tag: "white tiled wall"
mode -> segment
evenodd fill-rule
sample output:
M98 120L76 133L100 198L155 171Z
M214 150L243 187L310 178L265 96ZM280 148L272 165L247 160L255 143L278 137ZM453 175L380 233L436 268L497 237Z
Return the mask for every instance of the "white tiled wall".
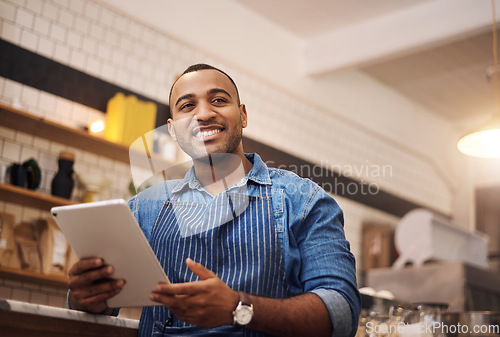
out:
M445 174L429 160L370 131L362 126L349 121L330 110L318 107L306 98L291 94L259 79L250 72L237 69L224 60L212 57L147 26L111 10L91 0L0 0L0 36L6 40L69 66L167 104L169 88L174 78L190 64L204 62L222 68L235 79L249 114L249 127L244 131L247 136L311 161L347 173L352 172L354 177L410 200L447 213L452 212L452 190ZM102 113L0 77L0 101L26 109L32 113L76 127L84 125ZM54 171L57 153L67 145L49 142L7 129L0 128L0 165L33 157L41 162L44 172L44 179L41 190L47 192ZM102 172L114 178L111 196L121 196L130 178L129 170L126 165L93 156L72 148L77 153L76 172ZM361 223L366 219L378 219L382 222L395 224L398 220L391 216L345 199L340 203L346 207L346 231L359 262ZM0 208L14 210L23 216L24 208L4 203Z

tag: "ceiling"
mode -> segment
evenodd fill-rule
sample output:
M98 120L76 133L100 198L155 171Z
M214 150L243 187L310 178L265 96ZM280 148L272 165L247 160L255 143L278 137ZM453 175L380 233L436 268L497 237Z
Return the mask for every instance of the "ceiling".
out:
M492 113L495 105L493 82L487 78L487 68L493 66L492 37L492 7L490 1L484 0L311 0L304 1L275 0L235 0L235 1L280 26L292 34L306 41L304 55L311 66L305 70L307 75L319 76L349 67L355 67L424 106L433 112L453 122L462 124ZM500 17L498 10L500 0L498 4L496 17Z

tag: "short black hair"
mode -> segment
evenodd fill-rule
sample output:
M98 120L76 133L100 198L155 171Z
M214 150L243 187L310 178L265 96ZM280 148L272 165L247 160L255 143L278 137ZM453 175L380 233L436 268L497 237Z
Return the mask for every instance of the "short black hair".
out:
M202 63L196 64L190 66L175 80L170 89L169 98L169 105L173 88L178 80L184 75L188 73L194 72L202 70L215 70L225 75L231 82L234 86L237 94L237 102L238 106L240 105L240 101L239 92L237 87L234 81L228 74L221 70L217 68L207 64Z

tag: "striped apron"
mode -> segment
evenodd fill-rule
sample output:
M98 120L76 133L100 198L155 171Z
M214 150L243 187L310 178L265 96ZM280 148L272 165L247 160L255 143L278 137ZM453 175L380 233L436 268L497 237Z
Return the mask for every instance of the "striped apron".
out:
M186 267L185 261L188 257L212 270L217 276L234 290L241 291L254 295L275 298L285 298L290 296L282 268L282 253L279 248L273 218L270 186L258 185L259 193L252 197L241 193L224 191L203 205L177 201L178 197L174 197L165 203L157 219L151 235L150 243L171 282L175 283L195 281L199 278ZM144 307L139 328L139 336L266 336L260 333L239 327L225 326L210 329L196 327L180 321L163 305L153 307Z

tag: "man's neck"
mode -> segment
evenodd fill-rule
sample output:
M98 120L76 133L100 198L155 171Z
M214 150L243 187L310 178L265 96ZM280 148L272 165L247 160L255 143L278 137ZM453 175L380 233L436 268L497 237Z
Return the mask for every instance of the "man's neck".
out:
M194 162L195 175L202 185L210 194L214 196L220 193L228 187L240 181L251 169L253 165L243 154L220 154L216 153L203 158L195 159Z

